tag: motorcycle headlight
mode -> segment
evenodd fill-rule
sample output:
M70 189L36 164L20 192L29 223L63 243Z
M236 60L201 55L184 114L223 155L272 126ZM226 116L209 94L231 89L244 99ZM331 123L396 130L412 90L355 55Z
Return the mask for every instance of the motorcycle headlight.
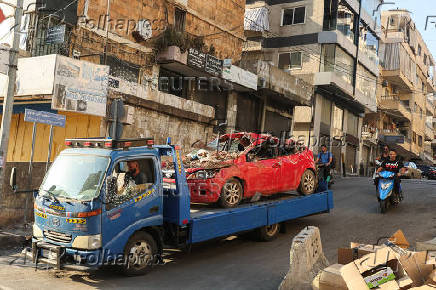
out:
M92 236L77 236L74 240L72 246L74 248L89 250L97 249L101 247L101 235L94 235Z
M381 185L381 187L383 190L387 190L390 186L390 184L389 183L385 183Z

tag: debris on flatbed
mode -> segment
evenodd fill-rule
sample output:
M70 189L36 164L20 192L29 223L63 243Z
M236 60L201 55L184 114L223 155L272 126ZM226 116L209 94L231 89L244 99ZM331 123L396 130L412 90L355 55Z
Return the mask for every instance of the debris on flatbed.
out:
M187 168L194 168L213 169L217 169L231 166L234 160L238 158L240 154L235 152L219 151L218 152L214 151L207 151L203 149L200 149L194 158L190 153L184 161L184 166Z
M425 251L417 252L409 249L410 245L404 236L403 232L399 230L382 245L364 245L356 243L351 243L350 248L344 248L338 249L338 264L331 265L320 271L313 281L312 285L312 289L321 290L334 290L348 289L352 290L369 289L391 289L395 290L412 289L436 289L435 252Z

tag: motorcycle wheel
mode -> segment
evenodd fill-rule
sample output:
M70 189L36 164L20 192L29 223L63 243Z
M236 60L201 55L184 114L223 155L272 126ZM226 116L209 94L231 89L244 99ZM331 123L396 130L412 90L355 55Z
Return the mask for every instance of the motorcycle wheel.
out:
M383 214L385 214L387 211L388 205L388 201L386 200L380 200L379 204L380 208L380 212Z

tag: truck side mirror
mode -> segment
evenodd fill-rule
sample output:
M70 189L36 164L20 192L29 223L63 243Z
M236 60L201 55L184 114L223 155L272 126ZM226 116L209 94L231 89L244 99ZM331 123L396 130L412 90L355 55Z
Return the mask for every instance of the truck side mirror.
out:
M14 166L11 171L10 178L10 185L13 190L16 191L17 187L16 176L16 172L17 170Z
M107 176L106 182L105 199L104 199L106 203L110 203L115 195L116 195L117 189L117 178L113 176L109 176L108 178Z

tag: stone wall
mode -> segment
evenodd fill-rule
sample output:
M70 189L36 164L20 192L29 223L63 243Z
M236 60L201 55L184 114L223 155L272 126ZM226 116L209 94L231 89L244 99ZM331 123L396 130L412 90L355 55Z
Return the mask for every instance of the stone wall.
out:
M24 215L26 215L27 223L33 221L33 197L32 193L14 193L9 184L9 179L12 167L15 167L17 171L17 183L19 191L39 188L40 184L41 184L45 174L45 169L46 163L41 162L33 163L32 180L32 186L29 188L28 181L28 171L29 163L25 162L7 162L5 170L5 178L3 186L5 192L1 195L0 206L1 204L0 217L0 227L11 226L24 223ZM26 206L26 198L27 200L27 209Z

